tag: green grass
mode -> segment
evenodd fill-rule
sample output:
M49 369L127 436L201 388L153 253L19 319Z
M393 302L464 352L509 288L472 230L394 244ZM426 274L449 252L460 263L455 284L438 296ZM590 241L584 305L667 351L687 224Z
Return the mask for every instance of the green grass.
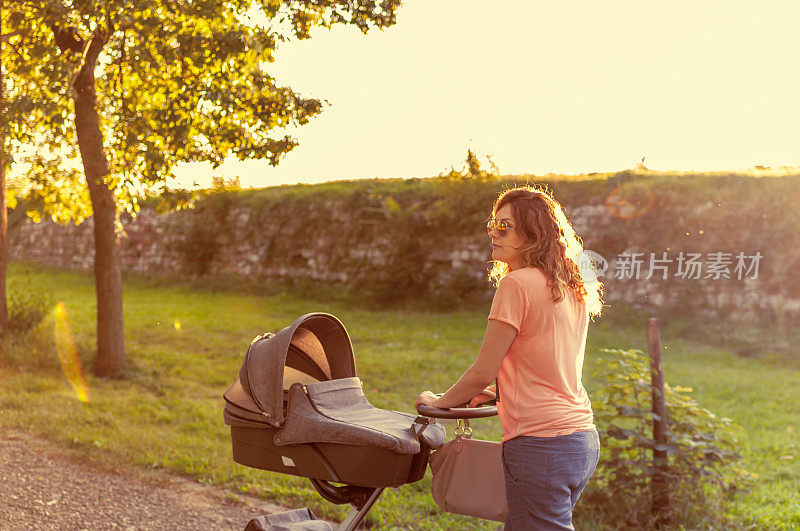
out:
M488 306L458 313L432 313L396 310L372 311L336 301L302 299L286 294L249 295L244 292L213 291L189 284L156 282L128 277L125 282L126 343L131 367L124 379L98 379L90 376L96 313L92 276L29 264L12 264L8 275L15 282L50 292L56 301L64 301L89 386L89 403L79 402L58 365L55 348L47 348L46 333L53 333L53 319L42 324L38 346L32 350L5 340L0 358L0 426L38 434L107 468L127 465L191 476L202 482L269 498L290 506L308 506L317 513L340 519L347 511L323 501L306 479L254 470L232 462L228 430L222 420L222 394L235 378L245 350L253 336L267 330L278 331L304 312L325 311L337 315L346 325L354 345L359 376L363 379L367 396L375 406L411 412L414 398L423 389L444 390L470 363L479 349ZM694 388L694 397L705 407L737 422L745 456L740 466L759 476L749 491L739 494L730 508L732 518L748 528L788 528L800 526L800 455L798 451L800 371L768 360L738 358L733 352L689 340L664 336L666 381ZM422 482L386 491L370 514L369 521L375 528L446 529L474 529L482 522L441 513L431 499L429 474ZM591 326L587 355L587 376L601 348L645 346L644 322L632 328L614 322L612 309L610 316ZM477 438L500 439L498 419L474 422ZM590 515L581 515L583 527L594 527ZM488 522L482 528L491 529L498 527Z

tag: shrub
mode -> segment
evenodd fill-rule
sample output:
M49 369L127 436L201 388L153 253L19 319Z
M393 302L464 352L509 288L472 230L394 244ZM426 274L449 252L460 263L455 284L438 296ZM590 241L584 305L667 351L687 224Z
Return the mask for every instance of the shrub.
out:
M48 327L46 318L50 315L54 306L53 299L49 293L33 289L23 289L16 285L9 285L7 296L9 325L8 331L0 337L0 365L46 371L56 370L59 365L53 342L52 333Z
M218 248L217 238L218 228L211 224L203 212L198 210L187 213L189 221L184 237L175 243L175 248L181 260L183 272L195 277L207 275L211 270L212 263L216 257Z
M54 301L51 294L39 290L27 289L23 289L18 286L10 286L8 292L8 310L9 328L12 333L16 335L26 334L42 321L52 310L54 306Z
M595 376L601 387L593 396L595 415L602 446L600 464L582 502L583 509L601 515L610 526L629 528L650 528L658 526L651 512L653 497L651 487L654 477L663 480L669 500L664 517L673 523L691 526L718 526L727 524L724 507L726 499L747 477L747 473L733 466L741 456L736 452L738 443L732 430L732 420L716 416L689 396L691 389L664 385L668 417L667 443L658 446L652 437L652 425L650 371L647 358L640 350L604 350L607 356L599 360ZM653 467L652 450L667 450L668 458L666 469L657 469Z

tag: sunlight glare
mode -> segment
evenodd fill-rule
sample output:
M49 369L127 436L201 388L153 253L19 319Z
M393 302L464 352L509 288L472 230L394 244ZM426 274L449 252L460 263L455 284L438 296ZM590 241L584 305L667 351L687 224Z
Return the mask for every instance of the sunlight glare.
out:
M55 318L55 337L57 353L64 373L74 390L79 400L85 403L89 402L88 388L84 379L80 360L78 356L74 337L69 324L69 317L63 302L59 302L56 307L54 312Z

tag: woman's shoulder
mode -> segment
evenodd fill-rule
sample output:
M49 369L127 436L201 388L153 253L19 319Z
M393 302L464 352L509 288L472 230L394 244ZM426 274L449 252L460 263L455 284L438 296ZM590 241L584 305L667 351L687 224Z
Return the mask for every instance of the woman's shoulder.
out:
M531 283L540 284L547 284L547 277L543 270L535 267L525 267L510 272L503 278L510 278L517 282L525 284Z
M519 289L528 294L528 298L536 298L547 289L548 281L544 272L540 269L533 267L527 267L512 271L505 275L498 285L498 290L505 283L505 289Z

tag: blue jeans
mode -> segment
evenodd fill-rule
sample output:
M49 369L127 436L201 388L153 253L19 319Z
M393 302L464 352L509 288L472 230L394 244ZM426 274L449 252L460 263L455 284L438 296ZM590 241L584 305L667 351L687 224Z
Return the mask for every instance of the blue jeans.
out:
M550 438L519 436L504 443L502 451L508 509L505 531L550 530L574 529L572 525L572 512L578 499L593 473L598 462L600 445L597 430L576 432L569 435Z

